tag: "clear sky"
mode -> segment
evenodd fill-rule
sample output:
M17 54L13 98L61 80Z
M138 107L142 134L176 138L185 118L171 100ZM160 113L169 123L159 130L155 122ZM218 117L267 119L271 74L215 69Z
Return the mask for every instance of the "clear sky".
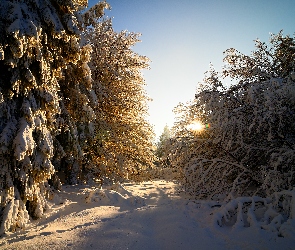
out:
M253 40L258 38L262 41L268 42L271 33L277 33L283 28L284 34L295 35L295 0L107 0L113 10L106 11L106 15L113 18L113 26L116 31L125 30L141 33L142 42L136 45L134 50L142 55L148 56L151 60L151 70L142 71L147 85L146 89L148 94L153 100L149 105L150 121L153 125L157 136L161 134L165 125L172 126L174 119L173 108L180 102L186 102L193 99L198 82L203 80L205 71L209 69L210 61L217 70L221 70L223 55L223 51L229 48L235 48L248 55L255 49ZM89 6L92 6L99 1L89 0Z

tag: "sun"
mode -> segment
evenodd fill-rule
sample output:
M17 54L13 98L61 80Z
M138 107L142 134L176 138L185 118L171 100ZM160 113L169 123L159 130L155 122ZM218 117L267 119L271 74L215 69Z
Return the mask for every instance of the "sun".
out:
M189 125L188 124L188 129L191 130L200 132L201 131L204 129L204 125L199 121L194 121L194 122Z

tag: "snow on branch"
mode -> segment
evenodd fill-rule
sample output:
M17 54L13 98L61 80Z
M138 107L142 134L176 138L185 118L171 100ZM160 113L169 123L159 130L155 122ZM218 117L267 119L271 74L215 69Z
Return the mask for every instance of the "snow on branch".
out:
M293 228L294 224L294 220L295 212L294 214L295 202L295 188L293 191L285 190L274 194L268 198L264 198L255 196L249 197L238 197L221 206L214 214L213 218L213 222L220 227L225 226L231 226L235 228L251 227L264 229L275 233L281 236L286 237L295 236Z

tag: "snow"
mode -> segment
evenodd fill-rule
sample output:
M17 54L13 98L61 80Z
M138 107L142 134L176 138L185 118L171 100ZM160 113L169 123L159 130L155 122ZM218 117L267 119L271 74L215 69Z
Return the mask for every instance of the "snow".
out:
M246 227L242 225L236 226L218 226L214 221L214 214L222 208L216 202L194 200L181 191L177 183L170 181L158 180L145 182L138 184L132 182L99 188L94 186L64 186L61 192L53 197L48 210L41 219L32 222L28 228L14 233L9 233L0 239L0 249L142 249L251 249L294 249L295 243L295 223L293 218L284 223L280 230L285 232L285 237L278 237L277 234L254 226ZM247 199L241 198L234 202L239 208ZM253 213L253 205L248 212ZM252 217L255 222L255 217L252 213Z
M20 127L18 133L15 139L14 140L15 153L14 154L17 160L19 161L23 160L26 155L32 155L36 144L33 139L32 132L33 134L33 130L32 128L27 122L24 118L21 118L20 123L19 121Z

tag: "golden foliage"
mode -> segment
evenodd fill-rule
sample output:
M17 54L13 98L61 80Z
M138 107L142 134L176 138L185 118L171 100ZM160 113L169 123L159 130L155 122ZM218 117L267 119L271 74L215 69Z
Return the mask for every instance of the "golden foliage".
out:
M145 84L141 72L142 69L147 69L149 61L147 57L136 54L131 48L138 41L138 34L122 31L118 33L114 31L110 20L105 20L96 24L94 27L89 29L86 35L93 47L92 59L90 63L90 68L92 69L93 87L98 98L98 104L95 110L96 117L95 132L97 137L95 147L98 147L99 156L95 155L96 161L99 165L100 176L106 175L115 180L128 177L140 175L144 169L151 166L153 162L152 141L154 135L151 126L146 120L147 114L147 101L149 100L144 89Z

